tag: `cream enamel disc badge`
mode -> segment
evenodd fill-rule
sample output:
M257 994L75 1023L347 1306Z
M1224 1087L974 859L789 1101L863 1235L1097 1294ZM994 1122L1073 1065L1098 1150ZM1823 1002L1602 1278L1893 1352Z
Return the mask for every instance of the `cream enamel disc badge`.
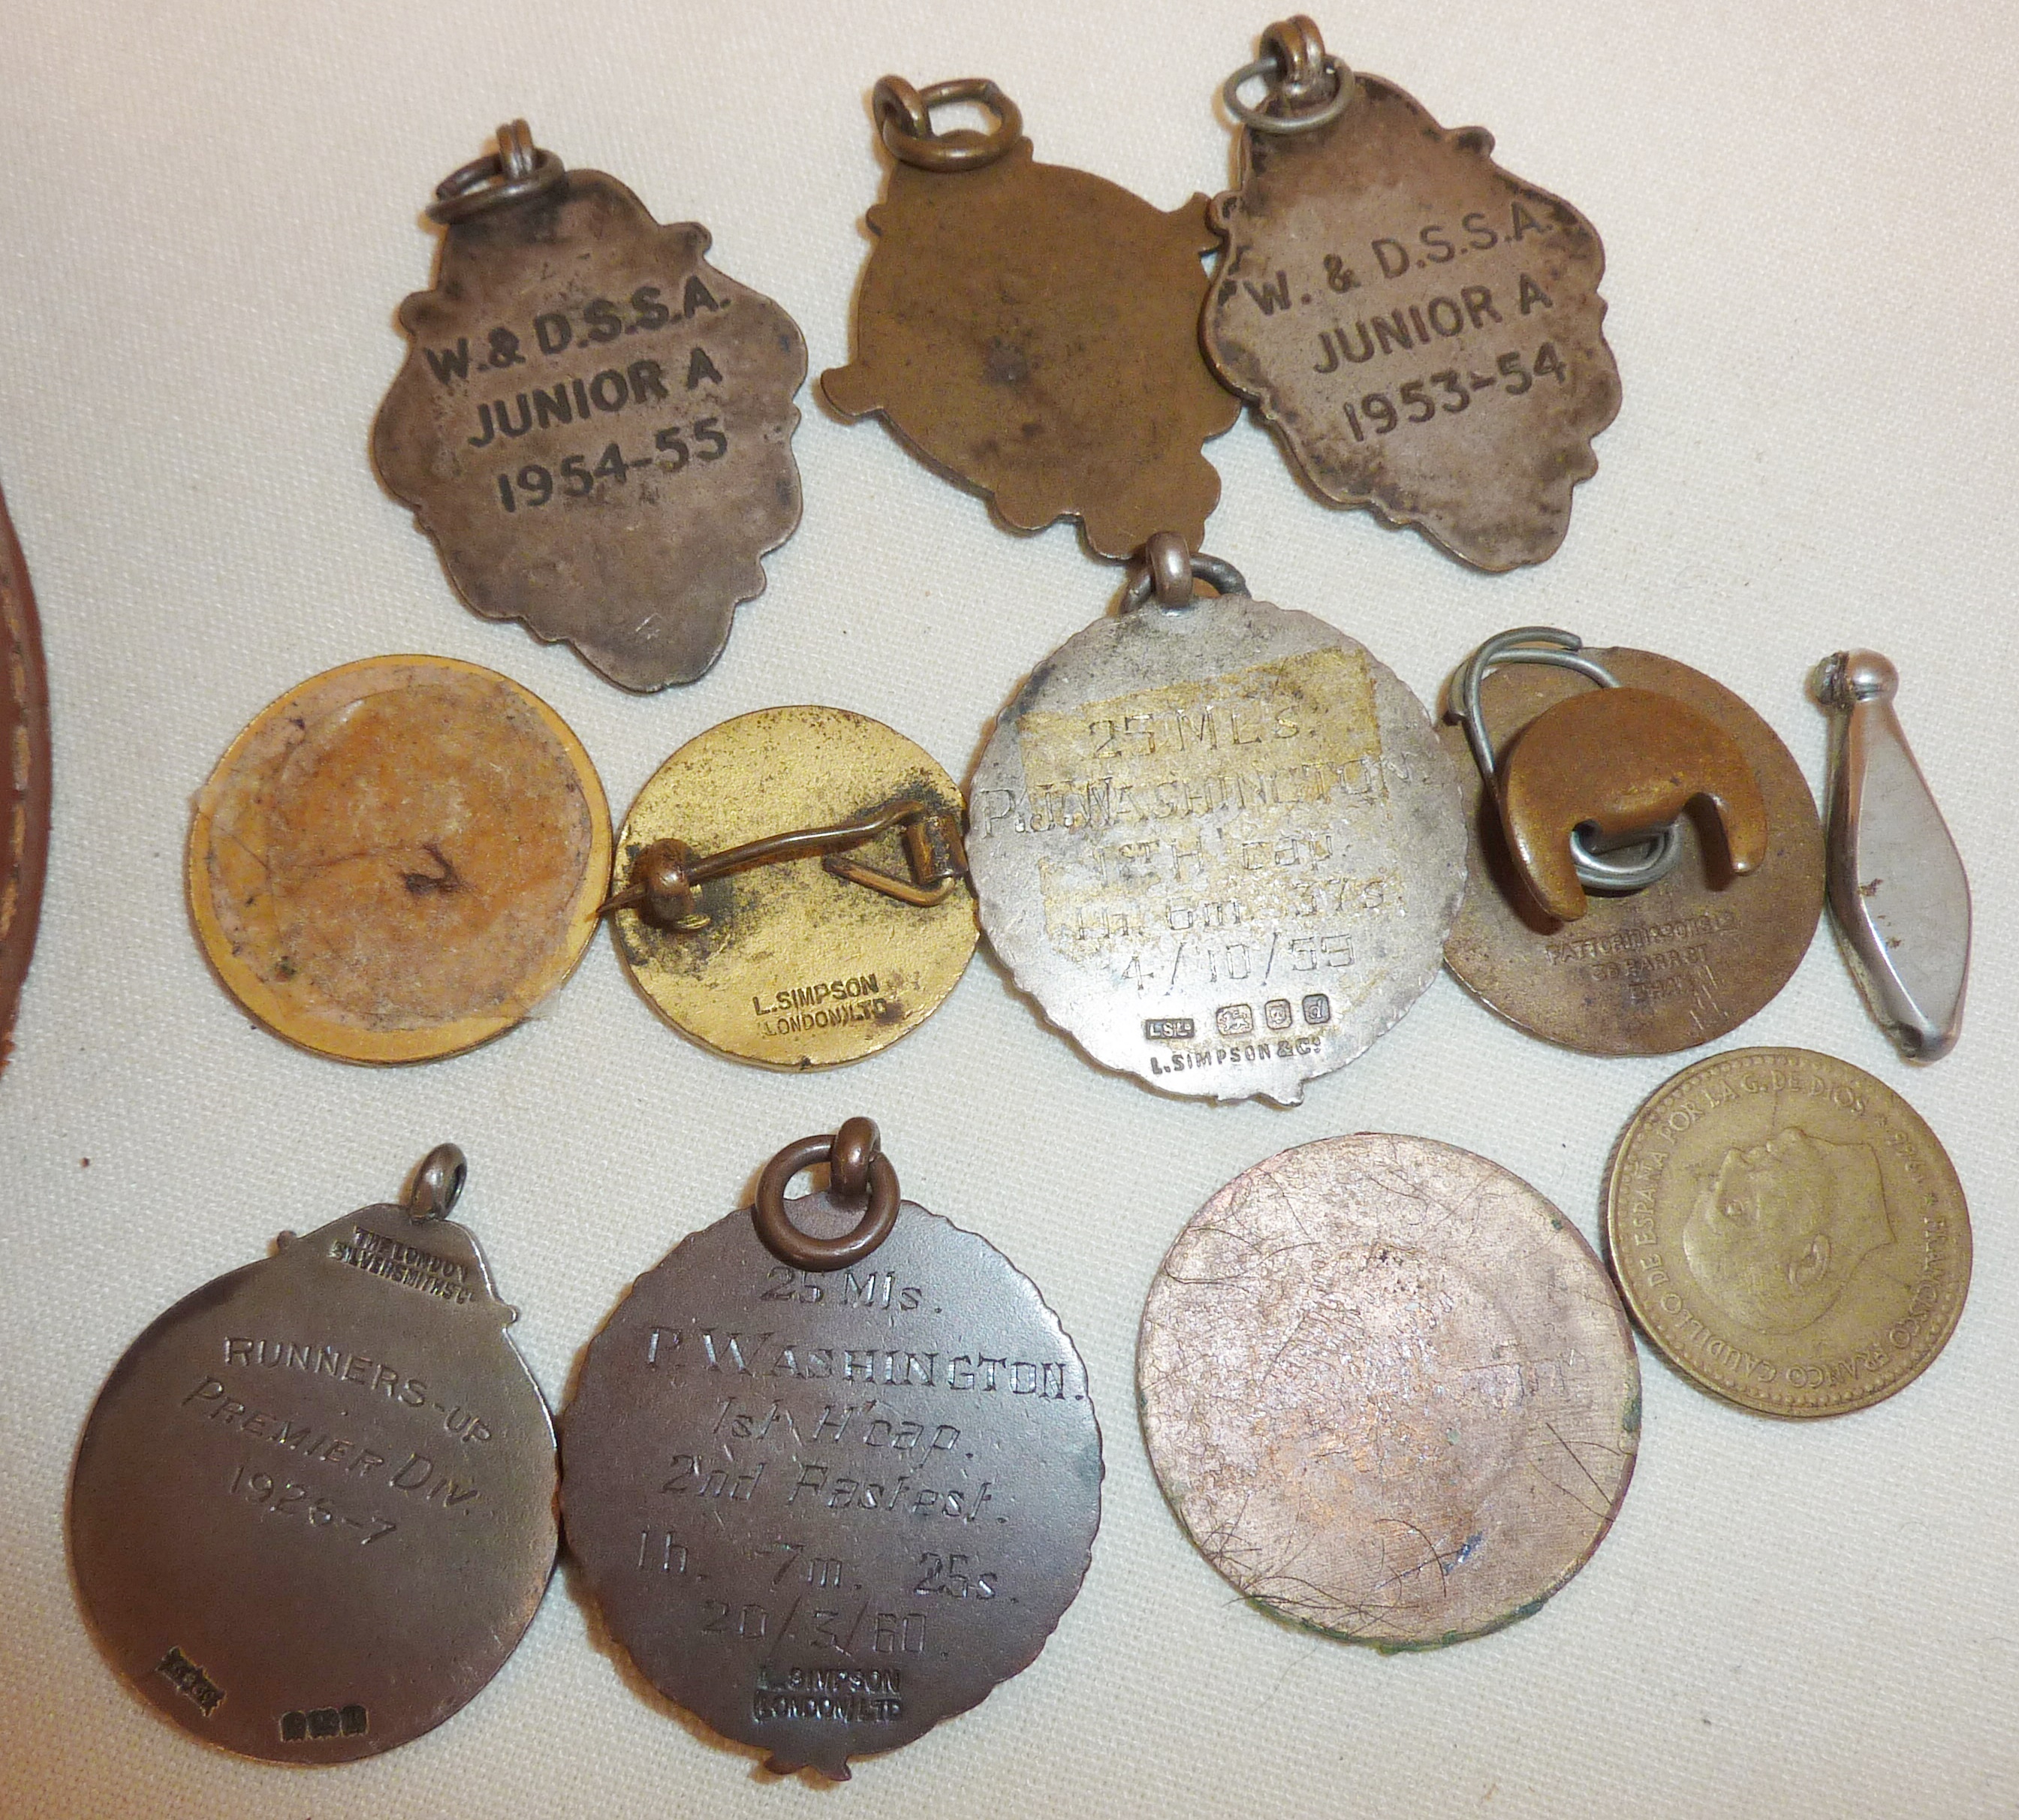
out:
M640 692L694 680L712 665L728 638L736 607L764 589L761 557L789 536L801 516L800 483L790 448L807 357L800 332L781 308L705 263L710 235L697 223L659 225L625 185L596 170L567 170L517 122L499 129L499 153L461 169L440 185L429 213L447 226L436 287L408 297L398 316L412 343L372 430L373 457L386 486L415 509L460 594L485 618L520 620L542 640L565 640L610 681Z
M978 764L970 796L970 863L985 934L1020 986L1095 1060L1178 1096L1297 1104L1307 1081L1346 1065L1398 1020L1434 978L1464 888L1466 843L1457 773L1416 698L1364 647L1314 617L1249 599L1238 573L1214 557L1188 558L1173 539L1151 541L1156 600L1087 626L1038 665L998 723ZM1192 600L1194 573L1223 592ZM1129 597L1147 604L1154 586L1146 573Z
M1496 571L1546 560L1567 534L1574 487L1597 470L1591 440L1613 420L1621 401L1617 368L1601 332L1603 252L1597 233L1572 207L1499 168L1484 129L1444 129L1401 90L1328 57L1311 21L1299 16L1269 28L1262 56L1227 84L1227 104L1242 121L1240 185L1214 211L1227 242L1202 321L1203 345L1223 381L1258 406L1309 483L1337 504L1371 505L1388 521L1413 524L1466 563ZM1241 102L1240 85L1259 77L1270 85L1259 107Z
M310 678L270 705L237 737L198 797L187 861L190 907L201 941L223 982L247 1010L281 1036L322 1054L368 1064L422 1060L462 1053L514 1027L572 972L591 938L610 876L611 833L602 788L578 740L547 705L497 673L445 658L403 656L363 660Z
M71 1481L67 1528L78 1594L109 1661L135 1690L191 1735L249 1757L297 1765L342 1763L390 1749L439 1725L482 1689L511 1654L539 1604L556 1555L555 1441L546 1402L506 1332L517 1311L499 1300L473 1237L447 1218L465 1179L462 1152L446 1144L429 1155L404 1205L371 1205L305 1235L283 1234L277 1255L216 1279L166 1311L127 1350L100 1393L80 1442Z

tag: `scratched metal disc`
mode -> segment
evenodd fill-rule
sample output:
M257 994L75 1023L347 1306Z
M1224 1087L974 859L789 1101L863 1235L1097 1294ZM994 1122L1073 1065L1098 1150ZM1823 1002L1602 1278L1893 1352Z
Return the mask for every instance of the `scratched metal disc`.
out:
M1098 1524L1103 1470L1098 1429L1080 1356L1035 1285L987 1242L906 1201L890 1238L858 1267L819 1274L781 1264L760 1243L747 1209L691 1235L636 1283L591 1347L563 1423L565 1531L611 1632L655 1688L724 1736L764 1750L776 1771L807 1766L846 1778L849 1759L906 1744L1030 1665L1079 1590ZM824 1192L785 1203L793 1224L821 1238L845 1232L857 1220Z
M1179 1235L1149 1292L1138 1345L1138 1393L1151 1460L1168 1500L1202 1554L1242 1595L1309 1629L1388 1649L1428 1648L1478 1636L1532 1612L1586 1563L1608 1531L1627 1489L1637 1446L1640 1398L1636 1356L1620 1300L1589 1245L1550 1202L1505 1169L1470 1153L1426 1138L1363 1133L1307 1144L1258 1164L1216 1193Z
M34 601L24 560L0 499L0 1068L9 1054L12 1027L35 940L48 855L51 798L51 754L47 684Z
M1717 875L1694 814L1680 817L1681 861L1664 879L1632 894L1592 894L1584 917L1560 923L1535 908L1514 875L1500 823L1459 727L1447 724L1441 734L1463 777L1470 846L1468 889L1447 946L1446 960L1459 981L1490 1008L1529 1033L1570 1049L1602 1055L1663 1054L1715 1040L1748 1020L1776 995L1806 954L1821 912L1825 886L1822 834L1813 796L1800 767L1767 722L1734 692L1687 665L1643 651L1586 648L1623 684L1673 696L1731 734L1751 764L1767 811L1768 854L1752 874L1726 879ZM1546 707L1593 687L1564 669L1524 663L1492 672L1481 686L1484 716L1497 751L1505 752Z
M509 1655L538 1606L556 1554L555 1443L546 1403L505 1332L517 1311L498 1300L475 1239L461 1225L373 1205L284 1244L277 1255L216 1279L169 1309L129 1347L99 1395L81 1441L71 1481L68 1536L82 1603L112 1666L145 1698L193 1735L249 1757L291 1764L335 1764L384 1752L437 1726L481 1690Z
M984 930L1022 988L1095 1060L1178 1096L1297 1104L1307 1081L1346 1065L1400 1018L1434 978L1465 881L1459 775L1416 698L1363 647L1314 617L1233 594L1170 611L1149 606L1088 625L1038 665L999 721L978 764L970 799L969 857Z

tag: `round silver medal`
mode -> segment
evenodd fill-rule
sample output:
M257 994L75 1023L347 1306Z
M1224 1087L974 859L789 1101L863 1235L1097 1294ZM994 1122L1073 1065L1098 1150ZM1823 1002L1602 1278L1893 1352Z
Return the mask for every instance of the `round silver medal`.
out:
M1347 1065L1399 1019L1434 978L1463 890L1466 847L1459 776L1416 697L1363 647L1311 615L1254 600L1227 565L1178 552L1183 586L1139 581L1120 615L1091 624L1040 663L999 721L979 762L970 798L970 865L984 930L1022 988L1095 1060L1177 1096L1298 1104L1306 1081ZM1190 600L1194 573L1222 589L1217 598Z
M539 1604L556 1554L555 1441L545 1401L505 1332L517 1311L498 1300L474 1238L445 1216L462 1184L462 1153L444 1145L424 1163L407 1204L370 1206L303 1237L285 1234L277 1254L215 1280L165 1311L128 1349L100 1392L81 1440L70 1491L69 1540L80 1599L109 1659L137 1691L190 1734L243 1754L281 1763L328 1764L377 1754L430 1731L480 1691L511 1653Z
M1538 1191L1492 1162L1428 1138L1363 1133L1308 1143L1256 1165L1213 1195L1175 1241L1147 1297L1137 1351L1139 1406L1152 1467L1173 1509L1209 1563L1245 1597L1310 1629L1388 1650L1430 1648L1483 1634L1534 1612L1590 1558L1622 1503L1637 1452L1640 1398L1637 1358L1620 1299L1588 1243Z
M611 1632L656 1688L726 1737L764 1749L776 1774L807 1767L846 1779L849 1758L907 1744L1031 1664L1081 1586L1098 1525L1103 1466L1083 1363L1035 1285L983 1239L900 1197L868 1120L850 1120L836 1137L810 1138L781 1152L763 1173L755 1205L691 1235L636 1282L590 1347L563 1425L565 1529ZM792 1174L832 1158L833 1186L788 1202L781 1197Z

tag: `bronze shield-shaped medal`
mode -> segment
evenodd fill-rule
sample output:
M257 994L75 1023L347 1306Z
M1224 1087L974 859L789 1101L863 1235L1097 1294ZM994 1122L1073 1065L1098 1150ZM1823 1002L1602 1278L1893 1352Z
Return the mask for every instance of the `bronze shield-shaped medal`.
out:
M451 580L470 605L488 618L521 620L542 640L566 640L609 680L641 692L694 680L709 669L727 640L736 606L763 590L762 556L788 537L801 515L800 484L788 443L799 418L791 401L807 372L803 339L784 310L708 264L709 232L695 223L659 226L628 188L600 172L559 172L558 161L517 141L523 126L500 133L506 153L449 180L435 212L449 219L435 288L408 297L398 314L413 343L373 429L373 454L381 477L437 542ZM517 150L536 176L513 184L509 159Z
M931 462L988 496L1010 527L1038 531L1063 517L1080 519L1088 545L1114 557L1129 556L1160 529L1179 532L1190 547L1218 501L1219 479L1200 451L1235 421L1240 404L1216 382L1199 353L1197 309L1206 288L1199 256L1215 244L1198 195L1166 213L1111 183L1084 172L1035 163L1028 140L1016 134L1014 109L988 84L941 84L925 101L977 97L1009 109L1002 125L974 149L983 155L952 168L920 168L944 141L981 135L919 135L897 126L886 111L883 136L897 157L884 200L868 216L876 240L855 311L855 360L820 380L828 401L851 418L878 411Z
M1216 208L1228 241L1201 324L1205 348L1223 380L1260 408L1304 477L1340 505L1372 505L1390 522L1414 524L1463 560L1494 571L1546 560L1567 534L1573 488L1597 471L1591 441L1615 416L1621 397L1617 369L1601 332L1603 252L1596 231L1574 208L1499 168L1484 129L1444 129L1412 98L1383 81L1339 70L1354 92L1335 118L1311 130L1284 131L1262 116L1242 134L1241 184Z

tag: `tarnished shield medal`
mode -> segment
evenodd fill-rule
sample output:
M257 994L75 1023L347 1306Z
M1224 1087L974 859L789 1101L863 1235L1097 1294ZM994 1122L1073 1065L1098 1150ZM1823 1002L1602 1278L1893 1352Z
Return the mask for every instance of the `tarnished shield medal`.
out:
M1622 1303L1589 1244L1542 1195L1495 1163L1427 1138L1364 1133L1309 1143L1256 1165L1215 1194L1176 1238L1146 1300L1138 1351L1138 1396L1151 1464L1172 1508L1209 1562L1244 1596L1309 1629L1387 1650L1431 1648L1481 1635L1532 1613L1589 1560L1623 1502L1638 1448L1641 1390L1633 1347Z
M305 1235L283 1234L277 1255L219 1278L167 1310L126 1351L100 1394L80 1443L70 1488L70 1552L81 1601L112 1666L146 1699L191 1735L248 1757L303 1765L345 1762L390 1749L436 1727L477 1694L509 1656L538 1606L556 1554L555 1440L545 1401L505 1332L517 1311L498 1300L474 1238L448 1218L465 1177L462 1152L446 1144L429 1155L404 1205L372 1205Z
M1775 996L1807 952L1824 901L1823 839L1814 799L1800 767L1767 723L1733 691L1686 664L1642 651L1586 647L1571 633L1523 627L1489 640L1454 676L1444 740L1464 775L1470 849L1466 893L1445 950L1451 970L1481 1002L1528 1033L1571 1049L1603 1055L1663 1054L1716 1039L1749 1018Z
M1035 163L1017 108L991 82L970 78L925 89L886 76L874 92L879 132L894 160L885 198L868 216L876 241L856 303L854 361L820 380L829 403L850 418L877 411L934 465L988 496L1004 522L1025 531L1077 517L1091 549L1111 558L1131 556L1158 530L1174 529L1196 548L1220 488L1200 444L1231 427L1240 409L1205 364L1196 330L1207 282L1199 259L1216 244L1202 194L1167 212L1090 173ZM930 111L962 101L977 102L998 117L990 132L933 130Z
M35 606L27 567L4 506L0 499L0 1068L10 1053L12 1028L35 940L48 855L51 807L51 752L47 684Z
M1178 1096L1297 1104L1307 1081L1346 1065L1397 1021L1431 981L1465 884L1465 843L1458 774L1414 694L1363 647L1314 617L1252 600L1231 567L1158 538L1120 615L1089 625L1039 664L999 720L979 761L970 796L970 863L984 932L1023 989L1095 1060ZM1193 600L1195 574L1223 591Z
M1566 203L1501 169L1484 129L1444 129L1409 96L1327 55L1311 21L1299 16L1269 28L1262 56L1227 82L1227 104L1242 121L1240 186L1215 205L1227 244L1201 323L1205 349L1225 383L1256 404L1310 484L1338 504L1371 505L1389 522L1414 524L1464 561L1493 571L1546 560L1567 534L1574 487L1597 470L1591 440L1613 420L1621 401L1617 368L1601 332L1603 250L1592 226ZM1258 77L1270 85L1259 108L1242 102L1240 87Z
M907 1744L1031 1664L1080 1587L1098 1524L1103 1470L1099 1433L1081 1358L1035 1285L984 1240L907 1201L867 1119L850 1119L837 1135L806 1139L779 1153L762 1173L755 1205L693 1234L636 1282L590 1347L563 1425L565 1532L612 1633L655 1688L725 1737L765 1752L769 1769L847 1777L850 1759ZM802 1198L783 1198L796 1173L830 1163L830 1187Z
M762 558L798 525L802 495L790 445L807 357L798 328L780 307L706 263L710 235L696 223L659 225L627 187L601 172L567 169L517 121L499 129L498 154L463 168L442 183L428 212L446 226L436 288L408 296L398 315L413 344L374 425L373 457L386 487L414 509L461 595L486 618L520 620L543 641L565 640L610 681L640 692L694 680L712 665L727 640L736 607L763 590Z

